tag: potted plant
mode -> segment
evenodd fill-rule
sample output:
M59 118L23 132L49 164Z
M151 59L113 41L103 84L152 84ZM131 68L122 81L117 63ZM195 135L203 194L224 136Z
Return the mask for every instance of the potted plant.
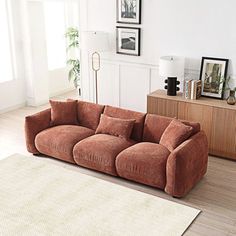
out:
M224 93L229 92L229 94L224 94L226 98L227 103L230 105L235 105L236 101L235 95L236 91L236 87L232 87L230 84L231 77L230 76L226 77L222 76L218 76L215 82L216 86L218 87L221 85L219 84L224 84L224 88L222 88L221 92L223 89Z
M236 89L236 87L231 87L230 85L230 81L231 77L229 75L229 77L225 79L225 91L229 91L229 95L227 99L226 100L229 105L235 105L236 101L235 95Z
M81 92L80 73L80 61L78 57L79 41L79 33L78 29L73 27L69 27L66 32L65 35L65 36L67 40L67 53L68 57L67 61L67 65L70 67L68 75L68 80L73 82L76 89L78 90L79 96L81 96Z

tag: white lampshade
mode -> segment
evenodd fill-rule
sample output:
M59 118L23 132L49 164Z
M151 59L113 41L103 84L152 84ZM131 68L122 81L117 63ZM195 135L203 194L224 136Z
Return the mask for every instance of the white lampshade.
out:
M165 77L183 77L184 75L184 58L180 57L170 56L164 56L160 58L159 68L159 72L160 76Z
M88 51L95 52L99 52L110 51L110 49L108 33L99 31L85 31L83 32L82 41L82 48L86 49Z

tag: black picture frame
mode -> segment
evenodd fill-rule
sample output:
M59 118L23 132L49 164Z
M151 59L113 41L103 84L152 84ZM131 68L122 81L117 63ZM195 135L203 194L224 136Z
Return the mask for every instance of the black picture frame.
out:
M117 23L132 24L141 24L142 4L142 0L120 0L116 0L116 6L117 12L116 10L117 18ZM127 2L131 4L131 1L134 2L136 2L136 8L135 12L131 12L129 11L127 15L128 15L128 17L124 17L122 16L123 12L122 11L122 7L125 2ZM135 14L135 17L133 17L131 16ZM130 10L129 8L127 11Z
M201 90L201 96L206 97L208 97L216 99L223 99L224 93L225 79L227 75L229 59L220 58L208 57L202 57L200 73L200 78L202 87Z
M116 49L117 54L129 55L134 56L140 56L141 34L141 29L139 28L133 27L129 27L117 26L116 29ZM122 37L123 35L123 39Z

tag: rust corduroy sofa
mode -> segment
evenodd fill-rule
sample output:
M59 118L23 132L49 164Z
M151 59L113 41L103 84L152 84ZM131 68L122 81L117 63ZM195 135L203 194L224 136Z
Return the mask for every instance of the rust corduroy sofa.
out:
M169 194L176 197L183 197L191 190L204 175L207 169L208 155L208 143L204 131L201 132L199 123L181 121L192 128L192 132L190 137L173 150L169 150L164 146L160 144L161 137L173 119L161 116L151 114L147 114L109 106L104 106L82 101L77 101L77 115L78 125L65 125L51 126L51 108L25 118L25 133L27 149L30 153L37 154L44 154L68 162L116 176L131 180L165 190ZM111 117L123 119L134 119L135 121L132 131L131 136L129 140L107 134L94 134L99 124L101 114Z

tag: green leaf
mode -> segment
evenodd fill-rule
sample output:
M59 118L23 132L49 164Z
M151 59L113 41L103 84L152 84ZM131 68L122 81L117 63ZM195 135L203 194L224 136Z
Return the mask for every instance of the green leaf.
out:
M72 68L69 72L68 77L69 82L70 81L74 79L74 72Z
M68 79L69 81L73 81L75 87L79 86L78 85L78 81L80 80L80 62L78 59L68 58L67 63L68 66L70 66L70 69L68 75ZM66 51L72 50L76 48L79 48L79 33L78 29L73 27L68 27L65 33L65 37L67 40L67 46Z
M67 61L67 65L70 65L74 67L75 66L77 66L77 62L78 64L77 60L72 59L68 59Z

